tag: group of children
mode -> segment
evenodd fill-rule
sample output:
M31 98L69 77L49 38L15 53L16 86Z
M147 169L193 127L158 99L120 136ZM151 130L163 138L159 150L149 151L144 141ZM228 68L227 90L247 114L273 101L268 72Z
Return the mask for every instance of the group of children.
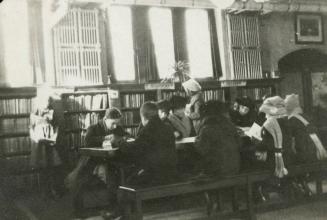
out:
M112 108L107 110L103 119L87 129L85 140L87 147L101 147L104 141L111 142L112 147L118 149L111 160L127 165L126 184L135 187L140 187L168 183L199 174L219 176L231 175L239 173L244 161L252 160L252 164L259 166L250 168L264 167L273 170L277 179L287 179L289 165L325 159L327 155L326 151L319 139L315 128L303 113L299 101L299 97L294 94L286 96L285 100L278 96L266 98L258 111L249 97L238 98L230 111L224 102L211 100L204 103L201 92L201 86L195 80L191 79L182 84L188 98L180 96L173 96L168 100L162 100L156 103L152 102L145 102L140 109L141 122L134 142L126 141L129 136L120 125L122 115L118 109ZM77 213L83 211L82 195L86 185L93 180L104 160L94 158L82 157L75 169L67 176L66 183L72 190L74 194L74 206ZM116 167L108 171L107 177L103 178L111 189L110 202L115 205L114 217L120 213L115 192L119 184ZM44 129L54 125L48 115L53 113L48 105L42 112L36 112L33 117L43 117L33 121L31 128L31 135L35 134L37 125ZM240 131L239 127L250 127L255 123L261 126L261 140L250 138ZM47 145L47 149L55 150L55 141L45 141L47 137L41 138L34 138L39 145L38 149L42 149L42 145ZM174 142L178 139L195 136L195 142L191 144L185 144L181 147ZM245 149L251 149L244 154ZM303 188L307 188L304 183Z

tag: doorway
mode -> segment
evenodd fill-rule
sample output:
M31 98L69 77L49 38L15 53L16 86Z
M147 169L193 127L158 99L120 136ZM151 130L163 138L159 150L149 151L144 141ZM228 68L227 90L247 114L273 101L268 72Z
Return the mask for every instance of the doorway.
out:
M300 101L305 113L311 117L318 128L327 128L327 55L315 49L301 49L288 54L279 60L278 65L281 75L283 79L281 83L281 94L286 95L286 94L295 93L300 95Z

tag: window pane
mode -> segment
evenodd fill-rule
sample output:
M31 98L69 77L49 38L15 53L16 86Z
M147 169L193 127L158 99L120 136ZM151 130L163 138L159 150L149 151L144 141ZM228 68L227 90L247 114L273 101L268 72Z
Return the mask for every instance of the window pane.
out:
M110 29L112 41L113 52L113 56L115 72L115 76L117 80L135 80L134 52L133 46L132 23L132 16L130 7L118 6L112 6L109 11Z
M173 30L172 23L172 14L170 9L166 8L151 8L149 11L149 15L151 31L155 49L156 60L157 64L158 72L160 78L164 78L169 72L170 74L175 61L174 52Z
M190 68L190 71L192 76L197 78L212 77L213 75L212 61L211 52L211 46L209 26L208 14L206 10L196 9L188 9L185 14L186 31L187 45Z

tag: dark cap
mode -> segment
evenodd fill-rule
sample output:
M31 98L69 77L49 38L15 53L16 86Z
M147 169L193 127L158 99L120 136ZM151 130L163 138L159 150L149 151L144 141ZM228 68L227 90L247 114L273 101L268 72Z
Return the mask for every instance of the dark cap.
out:
M238 103L241 105L248 107L250 109L254 109L255 105L251 98L250 98L246 96L245 96L241 98Z
M175 96L175 95L171 97L169 101L171 106L172 111L173 110L178 109L185 108L185 107L187 103L187 99L185 97L179 96Z
M227 113L227 107L225 103L218 100L210 100L204 103L204 104L200 106L200 113L201 117L212 116L217 116L222 115L226 113Z
M119 109L114 107L110 107L112 108L108 108L105 113L105 118L110 119L119 119L123 116L122 115Z
M171 107L170 106L170 102L166 100L161 100L156 103L158 108L159 109L163 111L164 112L169 113Z

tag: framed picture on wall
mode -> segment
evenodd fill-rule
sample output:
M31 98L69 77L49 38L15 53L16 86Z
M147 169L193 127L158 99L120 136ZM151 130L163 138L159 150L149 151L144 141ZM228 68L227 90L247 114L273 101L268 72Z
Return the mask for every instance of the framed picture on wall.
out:
M295 32L296 43L300 44L313 43L323 43L324 38L323 35L323 31L322 16L318 14L297 14L296 17L295 26L296 34Z

